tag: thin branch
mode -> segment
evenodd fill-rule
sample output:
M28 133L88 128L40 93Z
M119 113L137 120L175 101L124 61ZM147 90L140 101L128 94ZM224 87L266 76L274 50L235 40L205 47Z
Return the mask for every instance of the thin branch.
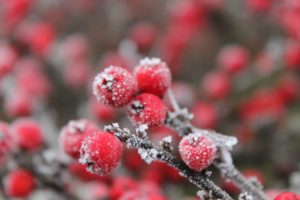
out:
M146 162L157 160L161 161L177 169L180 173L180 175L188 179L192 183L201 189L205 190L208 193L215 199L220 200L233 200L229 195L216 185L210 180L205 172L196 172L190 169L180 160L174 157L169 151L164 149L161 147L156 146L148 140L139 137L137 133L132 133L127 129L121 129L117 123L111 125L105 126L105 130L115 135L121 141L127 144L129 147L133 147L139 149L139 152L144 155L140 155L145 158Z
M175 99L169 89L168 94L169 100L171 101L173 106L174 112L169 112L168 117L166 121L166 125L176 130L180 136L188 135L189 134L198 132L211 139L214 141L218 148L220 153L220 158L221 162L214 161L214 166L221 171L222 175L227 178L233 181L241 190L241 191L246 192L253 196L257 200L269 200L264 193L261 188L257 187L253 182L251 182L237 170L232 161L232 157L229 151L231 150L233 146L237 143L237 139L235 137L223 135L216 132L212 130L199 129L190 124L190 120L186 116L190 115L189 114L186 109L181 109L178 105Z

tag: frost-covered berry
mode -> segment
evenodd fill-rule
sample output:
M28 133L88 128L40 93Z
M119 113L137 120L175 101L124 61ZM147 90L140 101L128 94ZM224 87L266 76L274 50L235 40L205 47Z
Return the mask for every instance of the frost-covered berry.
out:
M11 197L25 198L26 197L32 192L35 186L35 179L31 173L31 172L28 171L23 169L19 169L12 171L5 177L4 182L4 189L6 194Z
M122 145L120 141L114 136L107 132L99 131L87 136L82 143L80 151L80 160L79 158L80 163L85 164L89 172L100 174L98 175L106 175L111 173L113 169L117 167L120 161L122 153Z
M167 109L162 100L158 97L152 94L147 93L143 93L134 98L130 104L128 110L128 114L130 119L132 123L136 125L141 124L145 124L149 126L149 127L154 126L158 126L163 124L165 120L167 112Z
M0 157L4 156L4 155L12 150L13 143L11 135L9 128L9 125L7 123L3 122L0 121Z
M70 156L74 158L79 158L80 154L80 150L82 142L86 136L93 133L94 132L98 131L98 129L96 125L92 122L84 119L80 119L78 120L71 120L68 124L63 127L60 133L60 144L63 150Z
M292 192L284 192L282 193L273 200L300 200L300 195L297 194Z
M211 139L207 138L202 135L198 133L194 133L184 137L181 141L179 145L179 152L182 159L187 166L191 169L197 171L201 171L209 166L215 158L217 149L215 145Z
M135 67L134 72L133 72L138 84L138 88L140 92L145 92L154 94L161 97L171 85L171 73L169 68L168 67L165 62L163 62L158 58L145 58L140 61L139 65Z
M127 105L132 99L135 94L137 86L136 82L133 76L126 69L119 67L114 66L110 66L96 76L93 85L93 92L97 99L103 103L115 107L121 107Z
M14 122L11 126L11 130L14 142L18 147L24 150L31 151L37 150L38 149L42 146L44 142L43 133L39 123L34 120L27 118L22 118L24 119L19 119Z

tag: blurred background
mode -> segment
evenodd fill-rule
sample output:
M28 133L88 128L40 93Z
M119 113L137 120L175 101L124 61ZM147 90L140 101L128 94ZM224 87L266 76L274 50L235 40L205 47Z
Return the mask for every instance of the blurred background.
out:
M71 120L85 118L97 123L99 127L117 121L125 127L131 127L122 109L117 110L97 102L92 94L91 84L95 75L109 65L117 65L132 71L142 57L158 57L167 63L173 73L173 90L176 98L182 107L187 107L194 115L193 124L201 128L213 129L224 134L236 136L240 141L233 151L234 163L247 177L256 176L262 184L270 197L282 190L300 191L300 106L299 102L300 60L300 1L296 0L146 0L75 0L71 1L57 0L0 0L0 120L10 128L17 120L24 117L36 120L41 128L45 139L44 144L38 151L28 152L18 149L9 153L1 153L1 188L2 200L15 198L7 192L5 180L12 171L20 167L27 169L35 175L35 185L34 190L20 199L80 199L89 200L120 199L125 190L139 184L145 190L156 190L162 196L150 200L169 199L194 199L197 189L179 176L176 170L160 163L144 164L135 150L124 150L123 163L111 177L100 177L88 173L83 166L59 153L59 137L60 129ZM213 172L213 180L234 196L240 192L233 184L222 179L218 172ZM156 142L167 135L173 135L176 139L176 133L165 127L151 128L150 138ZM38 173L31 167L37 163L41 166L45 164L49 172ZM47 177L52 176L53 180L48 181Z

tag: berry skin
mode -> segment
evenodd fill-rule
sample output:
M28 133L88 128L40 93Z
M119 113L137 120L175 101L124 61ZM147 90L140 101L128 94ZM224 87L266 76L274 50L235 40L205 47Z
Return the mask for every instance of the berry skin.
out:
M19 119L14 122L11 127L11 130L14 142L18 145L18 147L24 150L29 151L33 151L38 149L43 145L44 141L42 130L38 122L28 118L22 118L24 119Z
M3 122L0 121L0 157L4 156L5 154L10 152L12 149L13 143L11 135L9 128L9 125L7 123Z
M11 171L5 179L4 184L5 193L9 196L14 197L24 198L28 196L33 190L35 186L35 180L32 174L28 171L21 169L16 169L18 170Z
M219 67L223 69L231 74L235 74L238 72L239 72L245 68L249 61L249 55L248 51L244 48L240 46L236 45L231 45L223 48L220 52L217 59Z
M93 85L93 92L97 99L103 103L115 107L121 107L127 105L132 99L135 94L137 86L136 82L132 75L124 68L114 66L110 66L96 76Z
M94 132L98 131L98 130L97 126L93 123L87 120L83 119L79 119L79 120L70 121L67 125L62 128L60 135L60 144L63 150L70 156L76 159L78 159L80 155L80 150L82 142L86 136L93 133Z
M292 192L284 192L282 193L273 200L300 200L300 195L297 194Z
M171 73L167 65L158 58L146 58L142 60L141 60L139 64L134 70L134 76L136 79L138 84L138 88L140 92L142 92L151 93L156 95L162 97L166 91L171 85Z
M213 99L223 99L227 97L230 92L231 87L229 78L225 73L219 72L213 72L209 73L204 77L202 85L204 91L207 96Z
M190 134L190 135L183 137L179 145L179 152L182 159L187 166L191 169L195 171L201 171L209 166L212 162L216 156L216 153L217 149L215 145L211 139L205 137L200 134Z
M86 137L82 143L80 151L80 157L79 161L87 166L87 170L92 173L96 173L99 175L107 175L111 173L113 169L117 167L120 161L122 153L122 143L114 136L107 132L98 131Z
M154 126L158 126L163 124L165 120L167 112L167 109L162 100L158 97L152 94L147 93L143 93L134 98L132 102L130 103L128 112L129 118L133 124L137 125L140 124L145 124L149 127Z

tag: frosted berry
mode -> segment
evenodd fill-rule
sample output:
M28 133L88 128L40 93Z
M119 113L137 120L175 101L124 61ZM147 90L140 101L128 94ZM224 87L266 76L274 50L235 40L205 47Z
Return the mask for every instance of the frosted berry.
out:
M300 195L297 194L292 192L284 192L282 193L273 200L300 200Z
M4 186L5 192L8 196L15 197L24 198L28 196L33 190L35 186L35 179L31 173L31 172L21 169L16 169L18 170L11 171L7 176L4 181Z
M223 99L228 96L229 93L231 88L230 80L228 76L224 73L220 72L213 72L206 74L204 78L201 86L202 86L204 91L207 96L213 99Z
M11 128L13 139L15 143L20 148L24 150L31 151L37 150L38 149L42 146L44 142L43 133L39 123L31 119L27 118L22 118L24 119L19 119L14 122L11 126Z
M230 73L234 73L232 74L239 72L245 68L249 61L249 55L248 51L244 48L240 46L236 45L231 45L223 48L219 53L218 58L217 57L219 67Z
M171 85L171 73L167 65L158 58L146 58L141 60L139 64L134 70L134 75L136 79L138 84L138 88L140 92L145 92L154 94L158 96L163 96L166 91Z
M162 100L158 97L152 94L147 93L143 93L134 98L132 102L130 103L129 108L128 114L130 119L133 124L145 124L149 126L149 127L154 126L158 126L163 124L165 120L167 112L167 109Z
M115 107L121 107L127 105L132 99L135 94L137 85L135 80L131 74L127 70L123 68L114 66L110 66L96 76L93 85L93 92L97 99L103 103Z
M0 121L0 157L4 156L4 155L12 150L13 143L11 134L9 129L9 125L7 123L3 122Z
M60 144L63 150L69 155L74 158L79 158L80 154L80 150L82 142L86 136L98 130L97 126L92 122L84 119L80 119L78 120L74 120L70 121L67 125L62 128L60 135Z
M197 171L201 171L209 166L212 162L216 156L216 153L217 149L215 145L212 140L201 135L202 134L191 134L189 135L184 137L181 141L179 145L179 152L182 159L187 166L191 169Z
M80 157L79 161L87 166L88 171L102 175L106 175L111 173L113 169L117 167L120 161L122 152L122 145L120 141L114 136L107 132L98 131L86 137L82 143L80 151Z

